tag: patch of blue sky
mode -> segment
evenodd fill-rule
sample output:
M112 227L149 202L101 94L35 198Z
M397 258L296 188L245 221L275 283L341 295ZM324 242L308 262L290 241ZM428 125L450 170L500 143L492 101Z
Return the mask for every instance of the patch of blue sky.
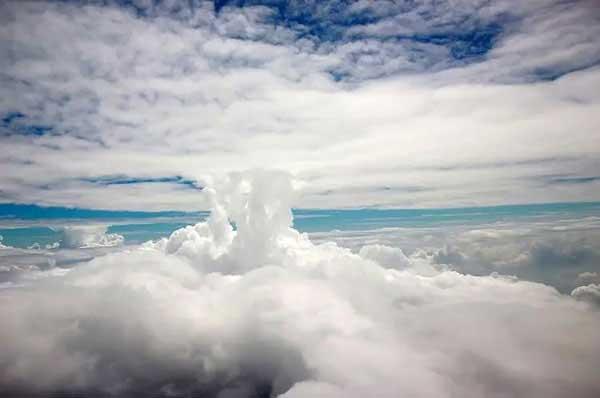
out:
M136 184L159 183L170 183L182 185L198 190L204 189L193 180L187 179L181 176L146 177L134 177L123 175L115 175L113 176L103 176L99 177L83 178L82 181L103 185L123 185Z
M600 66L600 51L596 57L596 58L579 63L570 64L568 65L548 67L537 67L532 70L530 76L530 80L539 81L553 81L558 79L567 74Z
M353 2L345 1L313 2L304 2L301 6L289 1L253 1L239 0L237 1L219 1L214 3L217 11L226 6L233 7L241 7L253 5L260 5L270 7L273 11L264 21L276 25L285 26L298 32L300 37L315 39L320 42L345 42L366 37L383 40L393 38L403 40L411 40L421 43L429 43L450 47L453 58L462 59L472 56L484 54L492 48L495 40L503 31L501 22L510 20L504 17L488 23L474 23L468 18L461 23L444 26L439 26L434 23L429 27L421 27L425 32L420 31L413 34L391 35L356 33L348 34L351 28L373 24L392 16L400 15L405 11L411 11L411 6L393 8L389 14L378 15L370 8L364 8L359 11L352 11ZM428 15L421 13L420 17L427 21L436 18L433 11Z
M0 136L7 136L19 135L24 136L42 136L52 132L53 128L52 126L36 123L32 121L24 114L20 112L9 112L4 114L0 120Z
M2 239L0 243L7 246L25 249L36 244L42 248L53 244L61 239L60 233L46 226L30 226L32 227L14 228L4 228L0 229L0 235Z
M539 220L582 219L586 217L600 217L600 202L588 203L561 203L437 209L294 209L294 227L302 232L357 231L366 231L390 228L423 228L491 224L495 223ZM104 222L109 225L107 232L122 235L126 244L135 244L168 236L177 229L206 219L208 212L185 213L181 212L126 212L82 209L54 208L42 208L37 206L0 204L0 217L20 217L27 220L34 220L40 224L16 228L0 227L0 235L4 237L3 244L16 247L26 248L36 243L43 247L61 240L61 234L53 227L62 224L68 224L69 220L77 219L79 224L95 224Z
M295 217L294 222L295 227L304 232L322 232L334 230L369 230L401 227L405 228L430 227L445 225L462 225L522 220L544 217L550 218L600 216L600 203L592 202L588 203L560 203L517 205L439 209L347 209L332 210L318 209L300 209L294 210L294 214L301 217Z
M494 23L485 27L466 32L449 33L438 35L418 35L414 36L415 41L429 42L444 45L449 47L452 57L457 60L463 60L469 58L482 56L492 49L495 41L502 31L501 25Z
M289 5L293 2L283 1L278 2L260 1L229 1L227 5L243 6L248 4L268 6L271 2L273 12L264 22L285 26L299 33L299 37L304 38L308 37L320 41L347 41L346 30L354 26L363 25L377 22L379 18L367 9L359 13L347 11L352 2L338 1L323 3L308 3L300 7Z
M556 184L584 184L596 182L600 181L600 176L586 176L584 177L558 177L552 178L547 180L546 183L551 185Z
M47 207L29 204L4 203L0 203L0 220L5 219L38 220L54 220L58 219L62 220L85 219L104 220L127 219L148 219L166 217L191 217L200 216L208 214L207 212L193 212L171 211L148 212L140 211L125 211L103 210L77 208L59 207Z
M1 120L3 125L10 125L14 121L25 117L26 116L22 113L18 112L8 112L3 116Z

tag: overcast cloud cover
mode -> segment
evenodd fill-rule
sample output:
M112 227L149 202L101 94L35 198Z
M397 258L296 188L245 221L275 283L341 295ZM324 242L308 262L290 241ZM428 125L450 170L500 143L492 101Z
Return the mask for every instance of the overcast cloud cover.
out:
M453 207L494 204L600 201L600 8L596 1L474 1L198 1L2 1L0 10L0 203L72 206L87 209L212 211L206 220L179 229L161 239L132 243L100 220L0 220L4 228L50 226L58 240L15 247L0 238L0 395L10 397L84 396L93 397L346 397L551 398L600 396L600 218L597 207L578 213L573 209L523 219L511 214L495 222L442 223L420 226L302 233L293 228L291 207Z
M0 100L0 197L1 201L121 209L208 209L208 204L197 201L197 193L210 175L263 166L287 170L309 184L296 205L303 207L385 206L400 207L437 207L507 203L600 200L599 151L600 11L596 1L528 1L304 2L192 2L149 1L61 2L4 1L0 6L0 85L3 94Z

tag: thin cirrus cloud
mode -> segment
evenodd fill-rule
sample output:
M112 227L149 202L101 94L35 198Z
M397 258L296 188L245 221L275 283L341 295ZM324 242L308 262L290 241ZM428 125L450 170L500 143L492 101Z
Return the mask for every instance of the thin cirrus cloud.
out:
M0 155L0 200L5 202L136 210L194 210L208 208L189 187L204 185L211 175L252 168L275 168L289 171L307 183L297 205L307 207L381 206L386 207L429 207L600 199L598 181L594 178L599 162L597 87L600 83L599 11L593 2L534 1L516 5L512 2L463 1L456 3L346 2L191 2L189 6L176 2L9 2L2 3L0 86L5 94L0 100L0 139L4 149ZM540 184L534 176L568 174L580 179L579 184ZM108 175L140 181L134 184L105 184ZM415 189L384 189L380 187L419 187Z

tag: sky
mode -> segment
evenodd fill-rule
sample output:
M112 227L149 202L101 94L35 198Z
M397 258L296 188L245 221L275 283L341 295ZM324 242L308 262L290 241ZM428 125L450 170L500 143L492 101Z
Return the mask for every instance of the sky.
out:
M3 1L0 6L0 202L115 210L208 210L210 206L199 192L227 173L250 169L278 169L292 175L300 192L294 206L309 208L379 207L422 208L600 200L600 33L600 8L596 1L533 0L528 2L463 0L447 1L167 1Z
M600 2L567 0L247 1L154 0L4 1L0 10L0 396L38 398L53 396L193 398L398 398L596 398L600 396L600 74Z
M0 10L0 397L80 396L98 398L160 397L169 398L398 398L596 398L600 396L600 58L600 3L596 0L216 1L172 0L2 1Z

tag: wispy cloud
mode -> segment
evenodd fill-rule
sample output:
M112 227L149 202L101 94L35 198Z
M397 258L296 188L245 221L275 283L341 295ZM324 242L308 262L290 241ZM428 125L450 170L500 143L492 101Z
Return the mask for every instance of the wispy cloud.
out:
M583 184L595 182L600 180L600 176L590 176L588 177L560 177L549 179L546 183L553 184Z
M273 167L290 171L310 183L299 205L319 207L383 204L387 206L435 206L600 199L598 190L582 184L553 184L543 187L525 176L548 174L592 175L600 157L597 135L599 96L595 89L600 83L597 8L590 2L533 1L528 3L463 1L456 3L344 2L239 3L181 2L2 2L0 82L1 145L0 200L60 205L163 209L169 207L180 209L203 206L188 188L214 174L238 169ZM99 184L103 177L120 175L149 180L182 178L161 183ZM435 187L420 191L372 189L386 187ZM571 160L537 163L538 158ZM455 165L473 165L468 171ZM139 200L141 196L160 200Z

